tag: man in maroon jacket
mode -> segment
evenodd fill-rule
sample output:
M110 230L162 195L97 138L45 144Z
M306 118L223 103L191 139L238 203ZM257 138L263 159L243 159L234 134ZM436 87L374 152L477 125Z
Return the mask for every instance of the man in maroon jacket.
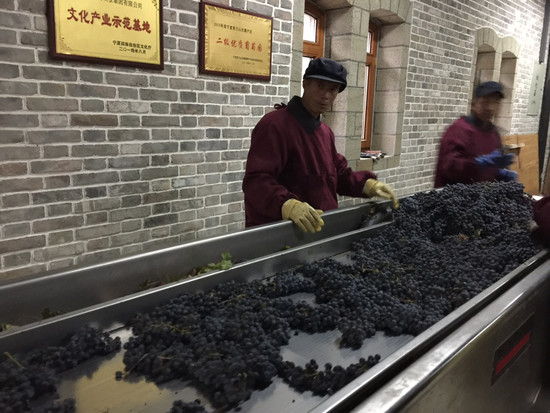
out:
M497 82L490 81L483 83L476 87L472 103L470 115L459 118L445 131L441 141L435 177L435 188L449 184L460 183L469 183L498 180L502 181L517 180L517 173L506 168L514 162L514 155L503 153L500 135L492 121L498 110L503 97L502 86Z
M376 175L370 171L353 172L349 166L346 159L336 151L334 134L328 126L321 121L321 114L329 110L336 97L347 85L347 71L340 63L324 58L318 58L311 61L304 75L302 97L294 96L287 105L276 105L276 110L265 115L253 130L242 187L244 192L246 223L248 227L289 218L304 231L313 233L320 230L324 223L321 217L323 211L338 208L337 194L358 197L379 196L393 201L394 209L398 206L397 198L389 186L376 180Z

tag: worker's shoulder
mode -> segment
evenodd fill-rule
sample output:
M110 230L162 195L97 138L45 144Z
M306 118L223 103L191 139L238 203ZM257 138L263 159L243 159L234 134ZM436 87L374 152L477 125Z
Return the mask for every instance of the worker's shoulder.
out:
M476 128L467 120L465 116L462 116L454 121L447 127L445 131L444 136L453 137L459 135L465 134L469 135L473 133Z
M285 123L289 122L289 119L293 119L293 116L286 106L278 109L274 108L265 113L259 121L258 124L265 124L286 126Z
M468 120L466 116L462 116L453 121L449 126L449 128L466 128L468 129L473 127L473 125Z
M287 105L275 105L275 107L268 108L265 113L264 118L269 117L267 118L274 117L280 117L289 116L291 113Z

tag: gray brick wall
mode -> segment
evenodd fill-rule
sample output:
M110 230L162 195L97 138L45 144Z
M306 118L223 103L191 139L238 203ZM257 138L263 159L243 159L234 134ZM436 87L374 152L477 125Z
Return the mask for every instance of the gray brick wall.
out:
M198 74L199 0L164 1L164 22L165 70L159 71L54 60L47 56L46 0L21 1L9 0L0 5L0 278L11 278L74 265L92 263L242 229L244 225L241 184L251 128L273 103L288 100L288 53L291 36L291 4L287 1L229 1L222 4L274 17L272 83Z
M198 74L199 0L164 0L165 68L161 71L55 60L48 57L46 0L7 0L0 2L0 279L9 279L75 265L95 263L243 229L244 219L241 186L251 129L273 104L288 101L293 72L290 67L293 44L293 3L288 0L219 0L221 4L273 17L272 73L271 82ZM380 178L392 183L401 195L431 188L436 151L442 131L457 117L467 110L476 29L487 25L503 36L516 35L521 44L514 118L512 122L513 133L537 133L538 118L525 115L533 62L537 59L544 8L544 0L506 2L495 0L485 2L421 0L412 2L412 26L400 166L377 171ZM359 201L342 198L342 206Z

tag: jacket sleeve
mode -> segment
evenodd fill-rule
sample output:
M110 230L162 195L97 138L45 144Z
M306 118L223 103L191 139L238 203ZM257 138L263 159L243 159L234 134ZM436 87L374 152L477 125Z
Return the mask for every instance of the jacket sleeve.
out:
M287 144L281 135L281 131L269 122L262 119L253 130L251 140L242 187L245 198L245 206L247 215L254 223L261 222L274 222L282 219L281 210L282 205L286 200L297 197L280 184L277 179L287 161Z
M339 195L358 197L366 197L362 192L365 182L371 178L376 179L376 175L370 171L360 171L354 172L348 165L346 158L340 154L334 149L335 153L335 162L337 174L337 191Z

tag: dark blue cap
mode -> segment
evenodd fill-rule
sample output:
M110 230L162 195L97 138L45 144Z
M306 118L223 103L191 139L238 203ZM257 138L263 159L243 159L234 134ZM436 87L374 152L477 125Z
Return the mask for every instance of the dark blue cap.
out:
M501 84L497 82L493 81L489 81L476 86L474 93L474 97L478 98L484 96L494 93L499 94L500 98L504 98L503 89Z
M341 92L347 87L347 70L339 63L330 59L322 57L311 60L308 67L305 72L303 77L304 79L311 78L315 78L329 81L339 83L341 84L339 92Z

